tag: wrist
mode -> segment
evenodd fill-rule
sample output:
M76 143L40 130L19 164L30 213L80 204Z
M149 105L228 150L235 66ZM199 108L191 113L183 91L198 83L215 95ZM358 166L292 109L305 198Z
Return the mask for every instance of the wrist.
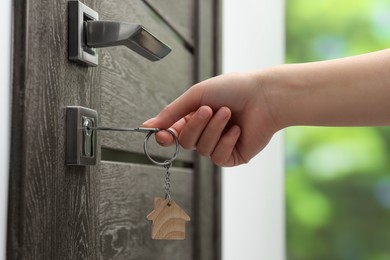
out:
M293 77L294 74L292 70L294 65L280 65L266 69L260 72L262 80L262 86L261 86L266 104L271 118L275 127L276 131L295 125L294 119L297 114L297 111L294 112L294 107L292 103L294 98L293 91L303 84L297 77Z

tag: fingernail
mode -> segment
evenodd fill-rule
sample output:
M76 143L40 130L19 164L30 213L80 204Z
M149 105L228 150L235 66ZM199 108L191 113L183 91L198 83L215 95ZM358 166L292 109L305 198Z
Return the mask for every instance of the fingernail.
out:
M220 109L217 113L217 116L222 120L224 120L228 118L230 114L226 108L224 108Z
M153 123L156 119L156 117L149 119L142 124L144 125L149 125Z
M210 117L210 111L206 108L200 108L197 114L197 116L201 119L206 119Z
M231 136L232 135L238 135L240 132L240 127L236 125L234 126L230 129Z
M164 145L165 143L165 141L157 140L156 140L159 145Z

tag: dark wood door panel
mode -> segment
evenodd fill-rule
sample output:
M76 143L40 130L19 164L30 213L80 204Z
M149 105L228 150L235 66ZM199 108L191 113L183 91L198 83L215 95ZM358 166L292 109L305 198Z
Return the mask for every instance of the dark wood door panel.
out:
M98 50L101 64L93 68L78 65L67 60L68 36L68 17L67 10L68 0L14 0L12 140L10 174L7 250L7 259L166 259L195 260L219 259L219 175L208 159L193 159L192 153L181 151L179 160L192 163L177 164L191 168L172 168L172 196L193 219L187 225L187 238L183 241L158 241L150 239L150 225L145 216L153 209L154 196L164 196L164 169L157 166L100 161L100 154L95 166L65 166L65 106L79 105L98 110L101 126L135 127L158 112L197 80L212 76L216 56L212 51L215 22L209 12L216 1L202 0L165 1L87 0L81 1L100 13L100 20L111 20L142 24L173 48L173 52L160 62L152 63L124 47L116 47ZM99 133L98 149L105 147L111 151L125 150L121 154L144 158L142 148L144 134ZM172 149L158 148L151 145L151 154L166 158L170 156ZM206 16L196 20L187 6L198 9ZM193 42L189 36L194 26L201 37Z
M131 164L112 163L102 161L101 166L99 224L102 259L146 259L155 260L160 259L181 260L192 259L194 228L194 220L186 224L186 239L182 241L163 241L151 239L151 224L146 218L147 214L153 210L154 197L164 197L164 180L165 170L161 167ZM193 184L194 178L193 169L173 168L171 172L172 198L192 217L194 210L193 205Z
M78 167L65 167L65 105L81 105L98 109L100 105L100 90L94 88L101 68L88 69L67 61L67 1L31 0L31 1L14 1L14 48L13 91L12 138L9 201L8 240L7 259L96 259L97 248L95 234L96 215L89 210L95 207L96 188L94 184L98 178L93 168Z
M196 7L196 0L163 0L165 1L157 0L144 0L154 9L162 16L164 20L174 28L185 40L190 46L195 47L196 20Z
M101 125L112 126L134 127L139 126L147 119L157 114L163 107L174 99L194 83L195 63L194 57L184 46L173 31L162 21L150 14L152 12L146 4L140 1L135 1L130 5L125 5L120 1L106 1L100 5L102 16L111 17L117 19L138 22L144 25L174 49L171 53L162 60L157 62L151 62L124 47L108 48L100 50L101 82ZM138 145L138 141L143 138L138 135L126 133L112 132L108 133L101 133L103 147L141 153L143 152L142 144ZM151 149L151 154L167 157L167 150L156 146ZM192 152L181 152L178 160L192 161Z

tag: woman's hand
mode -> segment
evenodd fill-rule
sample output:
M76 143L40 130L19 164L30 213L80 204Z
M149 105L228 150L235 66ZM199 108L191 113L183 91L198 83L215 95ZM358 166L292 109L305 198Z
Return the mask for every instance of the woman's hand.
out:
M215 164L222 166L233 166L246 163L266 146L273 135L278 129L275 125L268 106L264 85L264 80L262 72L252 72L248 73L231 73L212 78L195 85L161 111L156 117L144 122L144 127L170 128L177 133L181 146L186 149L195 149L199 154L210 157ZM164 146L173 144L173 138L169 133L162 131L156 135L157 142Z
M223 75L198 83L169 105L154 118L144 123L146 127L171 128L178 134L181 145L188 149L196 149L201 155L208 156L219 166L233 166L248 162L252 157L262 150L276 131L289 126L298 125L323 126L390 126L390 49L385 50L346 58L328 61L277 66L263 71L247 73L234 73ZM156 140L163 145L170 145L173 141L169 133L159 132Z

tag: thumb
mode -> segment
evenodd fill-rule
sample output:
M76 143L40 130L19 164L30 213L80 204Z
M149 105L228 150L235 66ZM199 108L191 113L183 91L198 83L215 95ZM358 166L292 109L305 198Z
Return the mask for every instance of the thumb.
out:
M204 88L202 85L198 84L188 90L170 104L163 109L157 116L144 122L143 125L145 127L153 127L157 128L166 129L172 126L176 122L185 116L196 110L200 107L201 102L201 98L203 94Z

